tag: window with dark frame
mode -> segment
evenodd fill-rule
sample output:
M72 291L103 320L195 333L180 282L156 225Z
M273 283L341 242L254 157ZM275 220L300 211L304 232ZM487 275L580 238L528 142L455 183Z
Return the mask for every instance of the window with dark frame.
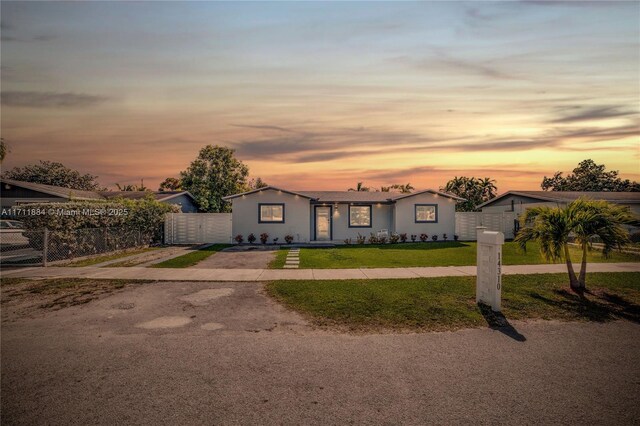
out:
M438 221L437 208L437 204L415 204L415 216L414 218L416 223L435 223Z
M356 227L367 228L371 228L372 210L372 205L349 205L349 227L352 228Z
M285 219L284 212L285 209L284 204L278 203L280 204L259 204L259 223L284 223Z

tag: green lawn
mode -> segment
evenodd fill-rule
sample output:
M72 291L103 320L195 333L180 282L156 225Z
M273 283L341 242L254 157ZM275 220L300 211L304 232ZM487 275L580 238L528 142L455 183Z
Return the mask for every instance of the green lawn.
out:
M159 268L186 268L192 266L225 248L231 246L228 244L215 244L205 248L156 264L155 264L150 267Z
M333 248L302 248L300 252L300 268L361 268L443 266L457 266L476 265L476 242L428 242L426 243L413 243L358 246L360 245L346 245ZM506 242L503 247L503 263L507 265L547 263L541 258L536 243L529 243L527 253L521 252L516 243ZM608 258L603 258L601 252L594 250L589 255L588 262L640 262L640 256L615 252ZM280 250L286 253L278 257L271 267L282 269L287 250ZM572 259L579 262L581 258L581 251L576 248L570 248Z
M80 267L89 266L112 260L114 260L131 256L151 251L159 249L157 247L148 247L150 248L145 248L110 254L94 257L71 263L67 264L61 264L57 266L63 266Z
M588 273L587 285L590 291L583 300L569 290L566 274L504 275L502 297L503 317L488 313L486 308L481 310L475 302L475 277L452 277L386 280L285 281L277 281L267 284L267 292L287 306L309 317L318 326L337 326L342 329L366 331L390 329L399 330L445 330L492 325L499 320L545 319L604 321L623 318L640 323L640 273L635 272L619 273Z
M287 249L281 249L276 251L276 257L270 262L268 267L271 269L281 269L284 265L285 264L287 255L289 250Z

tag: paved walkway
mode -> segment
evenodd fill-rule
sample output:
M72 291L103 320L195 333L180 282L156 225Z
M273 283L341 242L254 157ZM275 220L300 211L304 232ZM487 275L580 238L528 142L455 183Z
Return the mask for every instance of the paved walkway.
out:
M407 278L457 276L475 276L476 266L460 266L458 267L423 267L401 268L321 269L233 269L163 268L125 267L112 268L80 267L39 267L2 271L3 277L54 278L91 278L114 279L146 279L164 281L268 281L284 279L299 280L371 279ZM540 265L503 265L503 274L508 275L520 274L565 273L566 269L564 264ZM588 265L588 272L640 272L640 263L594 263Z

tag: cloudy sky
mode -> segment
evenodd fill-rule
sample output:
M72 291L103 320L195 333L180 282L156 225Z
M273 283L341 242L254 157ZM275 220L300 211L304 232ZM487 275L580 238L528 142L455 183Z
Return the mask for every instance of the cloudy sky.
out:
M437 188L455 175L495 177L501 192L510 189L539 189L541 178L558 170L569 171L587 157L638 181L640 173L640 2L513 2L339 3L317 2L233 3L215 2L65 3L1 2L2 38L2 135L12 149L2 168L43 160L59 161L73 168L99 175L103 185L138 182L141 177L154 189L163 178L178 175L207 143L236 148L238 157L268 183L292 189L345 189L359 181L375 186L410 182L417 188Z

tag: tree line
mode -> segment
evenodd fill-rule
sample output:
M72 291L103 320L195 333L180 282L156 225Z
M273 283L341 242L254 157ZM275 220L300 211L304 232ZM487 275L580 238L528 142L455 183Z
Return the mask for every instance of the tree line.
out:
M268 186L261 177L249 178L249 167L235 157L235 150L217 145L207 145L200 150L197 156L186 169L180 172L178 177L168 177L159 186L160 191L186 190L192 194L200 210L206 212L230 212L230 204L223 202L223 197ZM598 165L590 158L579 163L572 173L564 176L562 172L557 172L551 177L544 176L540 187L546 191L640 191L640 183L620 178L618 171L607 171L605 165ZM1 174L5 178L89 191L103 191L108 189L99 184L97 176L71 169L58 162L42 161L38 163L14 168ZM457 204L456 211L475 211L479 205L496 197L498 189L495 180L488 177L455 176L438 189L443 192L453 194L465 199ZM393 184L376 188L365 186L363 182L357 182L355 187L348 188L348 191L365 191L411 193L416 189L410 183L402 184ZM142 179L140 185L131 184L121 185L117 182L116 187L122 191L149 191ZM0 145L0 161L3 160L8 150L3 139Z

